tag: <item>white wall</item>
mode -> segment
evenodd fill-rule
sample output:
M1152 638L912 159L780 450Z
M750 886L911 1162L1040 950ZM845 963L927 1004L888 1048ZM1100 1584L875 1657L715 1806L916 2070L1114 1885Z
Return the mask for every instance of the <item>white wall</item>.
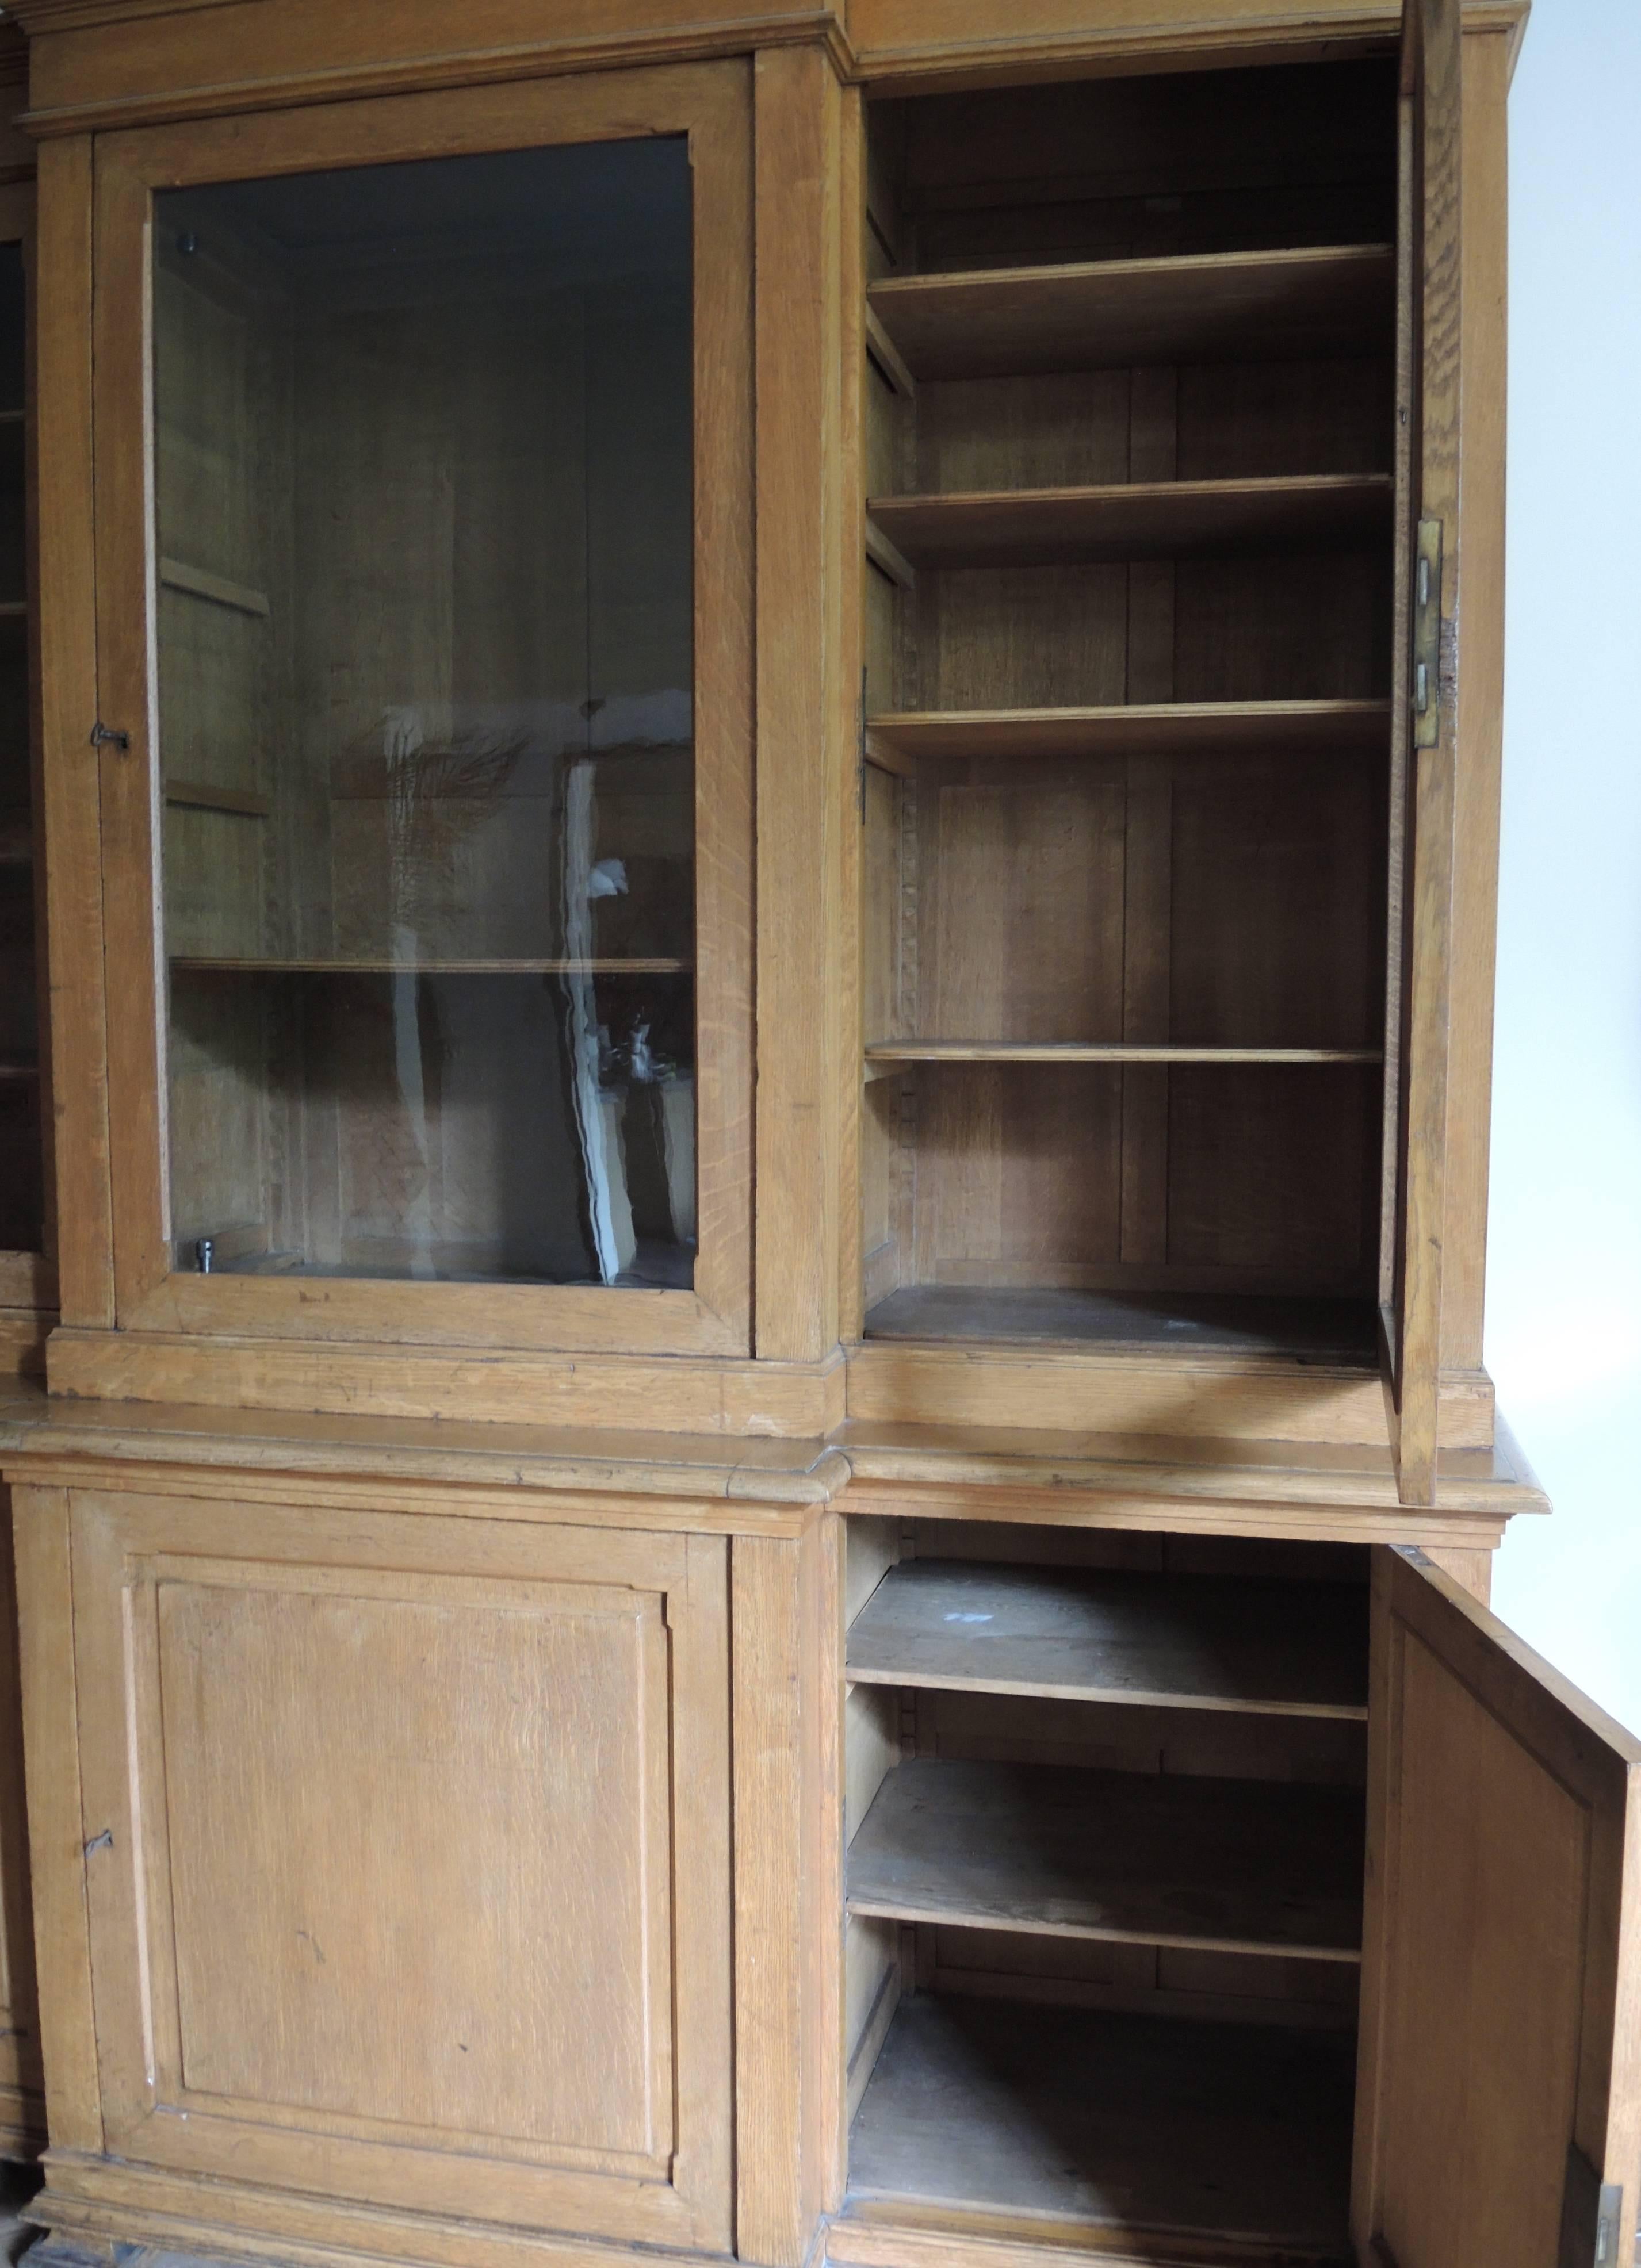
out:
M1508 639L1487 1351L1502 1407L1556 1506L1552 1520L1513 1522L1497 1565L1494 1601L1499 1614L1615 1715L1641 1731L1641 0L1536 0L1515 77L1511 112Z

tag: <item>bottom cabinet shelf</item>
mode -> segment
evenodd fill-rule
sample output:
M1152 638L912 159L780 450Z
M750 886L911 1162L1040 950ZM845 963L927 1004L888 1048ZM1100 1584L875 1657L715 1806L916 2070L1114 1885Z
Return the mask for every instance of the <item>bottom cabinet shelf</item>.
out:
M901 2002L851 2130L849 2209L891 2205L974 2213L1085 2228L1177 2231L1279 2248L1284 2268L1349 2259L1347 2233L1354 2086L1355 2036L1112 2014L994 1999L920 1993Z
M906 1285L872 1305L864 1320L868 1339L1056 1344L1123 1351L1159 1348L1174 1354L1197 1352L1300 1357L1368 1368L1377 1362L1377 1311L1368 1299L1156 1290L1105 1291L1055 1286L1029 1288L942 1284Z

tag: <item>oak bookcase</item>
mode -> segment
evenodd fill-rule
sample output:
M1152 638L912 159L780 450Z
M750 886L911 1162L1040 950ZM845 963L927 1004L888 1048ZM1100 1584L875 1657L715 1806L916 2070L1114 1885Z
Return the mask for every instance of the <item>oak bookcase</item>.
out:
M43 2268L138 2244L217 2257L462 2268L730 2258L770 2268L1045 2268L1070 2255L1172 2268L1584 2268L1630 2246L1641 2202L1634 1742L1489 1616L1489 1564L1508 1519L1549 1509L1496 1415L1481 1352L1502 644L1504 101L1526 14L1518 0L732 0L338 8L314 0L18 0L39 189L18 464L36 467L33 536L13 542L38 644L39 767L0 752L46 921L52 1159L30 1108L29 1346L0 1415L15 1539L26 1790L4 1800L7 1896L31 1875L39 1989L8 1945L11 2021L44 2053ZM7 946L0 1014L21 1031L33 976Z

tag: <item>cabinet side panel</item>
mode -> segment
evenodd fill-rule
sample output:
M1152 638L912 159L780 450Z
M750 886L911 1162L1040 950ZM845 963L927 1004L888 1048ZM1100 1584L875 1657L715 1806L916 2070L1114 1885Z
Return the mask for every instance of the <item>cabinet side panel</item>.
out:
M24 1778L17 1610L9 1492L0 1485L0 2148L12 2154L27 2149L45 2133Z
M89 745L97 677L92 450L92 174L90 139L77 137L41 150L38 189L36 332L40 639L48 920L59 1232L59 1300L65 1322L106 1328L115 1318L103 960L98 756Z
M103 2145L103 2126L92 1995L91 1952L85 1896L68 1491L32 1485L12 1491L35 1950L41 1987L41 2029L51 2137L57 2148L100 2152Z
M1449 1150L1443 1292L1442 1361L1447 1368L1472 1368L1482 1362L1489 1175L1504 634L1507 203L1506 107L1512 41L1503 31L1467 33L1463 42L1463 271L1460 540L1465 563L1461 705L1458 762L1452 1008L1453 1029L1447 1120Z
M795 2268L806 2258L819 2213L835 2208L840 2189L843 2092L841 1792L839 1752L841 1712L842 1607L839 1516L827 1513L794 1541L737 1536L731 1549L735 1756L737 2253L742 2260Z

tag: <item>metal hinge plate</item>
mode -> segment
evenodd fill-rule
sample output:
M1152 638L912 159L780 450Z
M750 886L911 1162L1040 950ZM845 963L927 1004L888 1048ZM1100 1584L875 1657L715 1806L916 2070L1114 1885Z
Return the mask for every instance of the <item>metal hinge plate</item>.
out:
M1622 2259L1622 2226L1623 2190L1620 2184L1604 2184L1600 2191L1593 2268L1618 2268Z
M1437 746L1439 732L1443 524L1439 518L1418 521L1414 585L1411 698L1414 746L1422 747Z

